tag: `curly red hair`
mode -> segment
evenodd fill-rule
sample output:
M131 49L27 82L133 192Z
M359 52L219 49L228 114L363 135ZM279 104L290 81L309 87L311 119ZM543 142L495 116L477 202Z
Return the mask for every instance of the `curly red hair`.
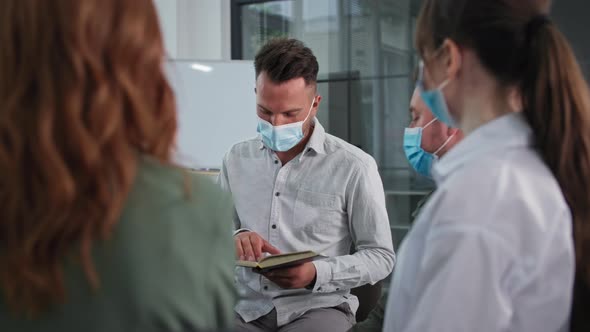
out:
M0 225L0 285L7 303L18 312L33 315L56 303L64 301L66 296L62 267L65 258L73 252L78 256L90 284L96 288L100 283L91 258L93 244L108 237L118 220L135 177L139 156L147 155L164 162L170 162L177 124L174 97L163 69L165 54L156 11L151 0L122 1L118 0L2 0L0 4L0 67Z

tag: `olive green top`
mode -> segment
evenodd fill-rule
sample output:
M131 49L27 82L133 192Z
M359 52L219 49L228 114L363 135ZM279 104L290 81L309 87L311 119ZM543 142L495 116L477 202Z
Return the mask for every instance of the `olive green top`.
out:
M234 258L232 211L231 200L217 188L213 181L143 158L133 187L121 217L108 241L97 243L93 250L94 261L100 280L100 289L92 291L79 264L68 261L65 266L66 303L52 307L34 320L28 320L21 316L16 316L10 311L0 293L0 332L26 332L30 331L57 332L81 331L85 332L178 331L205 331L233 326L233 309L236 299L233 280Z

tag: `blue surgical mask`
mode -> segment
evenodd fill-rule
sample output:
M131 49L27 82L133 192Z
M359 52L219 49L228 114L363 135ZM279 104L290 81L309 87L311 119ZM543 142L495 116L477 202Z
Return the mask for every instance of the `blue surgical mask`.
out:
M288 151L300 143L304 137L303 126L309 117L315 101L315 97L313 98L311 106L305 119L302 121L279 126L274 126L270 123L258 117L258 123L257 132L260 133L263 142L265 146L274 151L283 152Z
M412 166L420 175L431 178L431 170L434 163L438 158L437 154L450 142L454 135L450 136L441 146L438 150L433 153L428 153L421 147L423 130L430 126L436 120L436 118L423 127L406 128L404 134L404 151L409 162Z
M425 90L423 80L424 66L422 60L419 65L419 71L417 83L417 87L424 102L436 118L445 124L450 127L457 128L456 124L449 112L447 104L444 95L442 91L449 82L449 80L445 80L440 86L435 89L427 91Z

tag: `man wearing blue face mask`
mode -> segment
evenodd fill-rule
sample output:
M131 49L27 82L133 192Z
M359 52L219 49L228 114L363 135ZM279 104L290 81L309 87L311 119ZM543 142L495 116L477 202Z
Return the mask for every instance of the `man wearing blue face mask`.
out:
M436 161L463 139L463 134L459 129L449 127L434 116L426 105L417 88L415 90L410 103L410 109L411 121L404 134L404 149L409 162L412 166L420 175L431 178L431 167ZM355 325L351 330L355 332L381 332L383 329L385 310L389 293L385 293L365 321ZM430 195L424 197L417 205L411 218L415 218L418 214ZM391 305L404 305L402 304L392 303Z
M458 142L463 138L463 134L459 129L450 127L434 116L424 102L424 97L420 94L419 89L415 89L410 105L411 121L409 126L404 133L404 151L409 162L412 166L420 175L431 178L431 171L433 164Z
M292 267L280 269L260 275L247 268L236 267L236 285L242 299L235 308L237 331L347 331L354 323L358 300L350 293L350 289L369 283L373 284L387 277L392 270L395 260L382 184L374 159L359 149L327 133L315 117L322 98L317 93L318 63L311 50L298 41L291 39L278 39L270 42L261 49L255 58L257 114L259 118L258 137L235 145L224 158L220 180L222 187L231 192L235 202L235 242L237 259L256 261L265 255L310 250L317 252L326 258ZM349 255L352 244L357 251Z

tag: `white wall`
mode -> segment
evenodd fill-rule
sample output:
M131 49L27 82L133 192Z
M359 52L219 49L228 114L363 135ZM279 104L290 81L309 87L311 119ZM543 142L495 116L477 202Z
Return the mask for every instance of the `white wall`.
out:
M203 60L195 61L176 60L167 62L167 73L176 95L178 119L177 149L175 159L180 165L191 168L220 168L223 157L233 144L254 137L256 133L257 122L254 86L254 68L251 61L207 61Z
M159 14L168 54L171 59L229 60L231 56L231 44L230 27L231 21L230 0L154 0Z
M159 16L169 60L166 65L167 73L176 95L179 126L177 140L176 163L191 168L219 168L224 154L235 143L256 135L256 124L254 84L254 70L252 61L231 61L231 0L154 0ZM221 129L224 135L217 135Z
M154 0L159 16L160 20L160 24L162 31L166 48L167 49L168 57L173 58L177 58L177 30L176 26L177 18L177 4L176 0Z

